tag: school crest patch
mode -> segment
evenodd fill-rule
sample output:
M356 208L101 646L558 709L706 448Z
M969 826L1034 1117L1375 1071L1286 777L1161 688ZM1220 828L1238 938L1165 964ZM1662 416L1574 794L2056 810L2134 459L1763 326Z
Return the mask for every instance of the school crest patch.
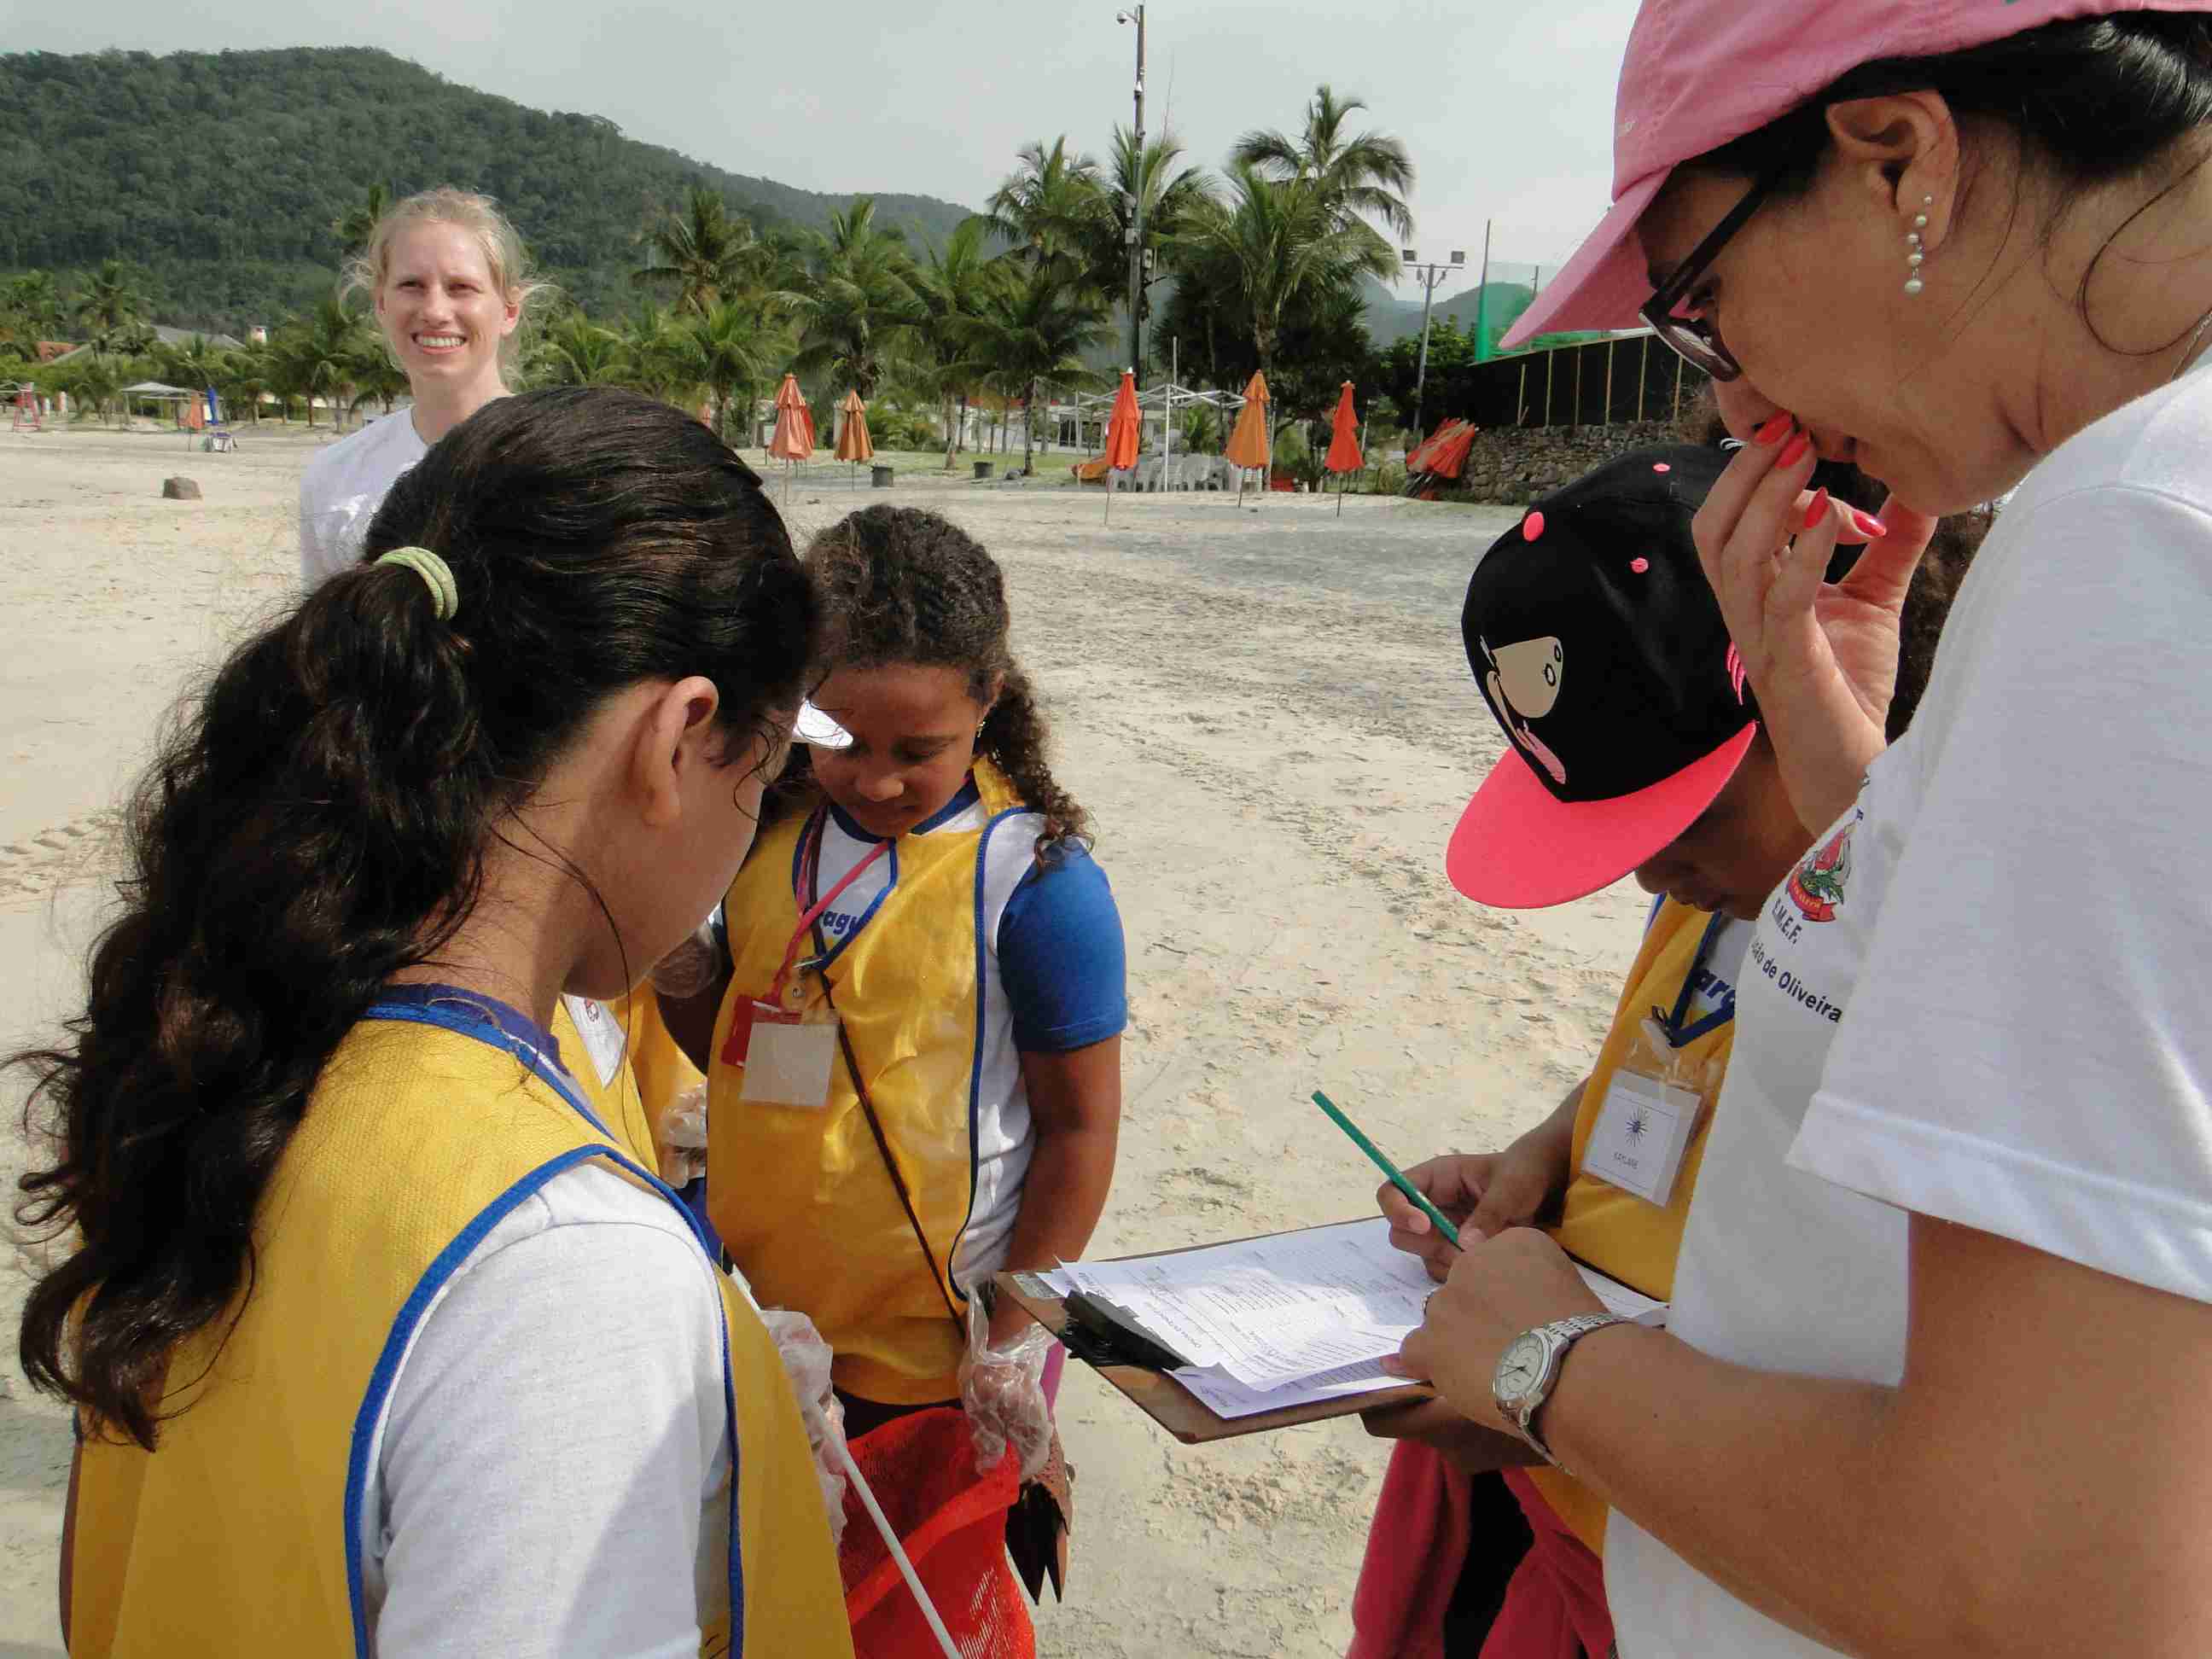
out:
M1850 838L1863 813L1857 813L1827 842L1814 850L1793 874L1785 886L1789 897L1808 921L1822 923L1833 918L1843 899L1851 867Z

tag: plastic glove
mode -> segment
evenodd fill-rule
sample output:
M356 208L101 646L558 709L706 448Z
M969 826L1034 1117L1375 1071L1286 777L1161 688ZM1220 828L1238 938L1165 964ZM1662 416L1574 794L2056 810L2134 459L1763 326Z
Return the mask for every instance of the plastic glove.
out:
M1053 1444L1054 1425L1041 1381L1053 1338L1043 1327L1031 1322L1011 1344L995 1349L988 1342L989 1316L979 1294L969 1301L969 1341L958 1371L962 1403L970 1423L979 1474L987 1474L999 1464L1009 1443L1015 1447L1023 1482L1033 1480L1044 1469Z
M841 1543L844 1522L846 1438L841 1407L831 1384L832 1351L805 1314L784 1310L763 1310L760 1316L772 1335L793 1388L807 1431L832 1535L833 1547Z
M708 1121L708 1091L705 1083L691 1087L673 1102L660 1122L660 1178L679 1191L707 1173Z
M720 976L721 963L710 923L702 923L697 931L653 966L648 977L654 989L678 1000L696 997L713 986Z

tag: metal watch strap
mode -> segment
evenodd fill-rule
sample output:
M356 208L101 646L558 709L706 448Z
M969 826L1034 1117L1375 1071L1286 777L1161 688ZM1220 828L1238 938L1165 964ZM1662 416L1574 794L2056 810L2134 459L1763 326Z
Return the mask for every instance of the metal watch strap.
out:
M1559 1343L1548 1358L1546 1376L1526 1405L1514 1413L1514 1422L1521 1435L1547 1462L1558 1466L1558 1460L1535 1431L1534 1421L1556 1385L1568 1352L1583 1336L1613 1325L1632 1322L1620 1316L1608 1313L1588 1313L1553 1322L1537 1329L1553 1337Z

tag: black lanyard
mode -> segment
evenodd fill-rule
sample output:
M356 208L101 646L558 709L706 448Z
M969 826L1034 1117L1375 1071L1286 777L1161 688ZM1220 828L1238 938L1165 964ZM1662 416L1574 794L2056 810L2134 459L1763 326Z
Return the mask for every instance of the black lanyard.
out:
M1689 1027L1684 1025L1699 976L1706 968L1717 940L1729 920L1724 913L1715 913L1707 924L1688 972L1685 976L1671 1017L1656 1005L1650 1012L1672 1047L1680 1049L1731 1021L1735 1012L1735 992L1731 987L1719 1006Z

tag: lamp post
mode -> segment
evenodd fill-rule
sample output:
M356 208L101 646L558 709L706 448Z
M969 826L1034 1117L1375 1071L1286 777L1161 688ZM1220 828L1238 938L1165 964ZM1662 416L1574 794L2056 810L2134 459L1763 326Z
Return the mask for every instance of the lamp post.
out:
M1463 250L1450 250L1448 263L1419 261L1416 249L1402 249L1402 260L1406 269L1424 286L1425 296L1411 445L1417 445L1423 434L1422 416L1431 307L1434 290L1454 269L1463 269L1467 259Z
M1133 175L1131 179L1130 220L1126 235L1129 251L1129 359L1140 386L1142 374L1141 322L1143 246L1142 240L1143 214L1144 109L1146 58L1146 7L1142 3L1116 13L1116 23L1136 25L1136 67L1134 85Z

